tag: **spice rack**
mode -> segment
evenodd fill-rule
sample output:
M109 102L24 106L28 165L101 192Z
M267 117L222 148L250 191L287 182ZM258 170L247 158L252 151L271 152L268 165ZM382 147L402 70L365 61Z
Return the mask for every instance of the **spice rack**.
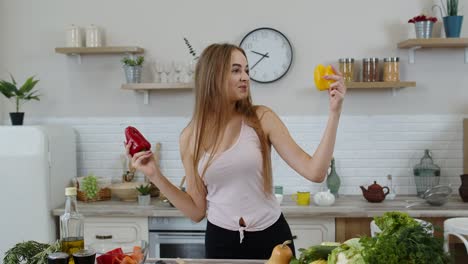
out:
M194 89L194 84L192 83L134 83L130 84L123 84L120 89L129 90L133 90L139 92L143 92L144 94L144 104L148 104L149 102L149 91L162 90L189 90Z
M409 63L415 63L415 50L423 48L464 48L464 60L465 64L468 64L468 38L430 38L428 39L409 39L398 43L398 48L403 49L408 49Z

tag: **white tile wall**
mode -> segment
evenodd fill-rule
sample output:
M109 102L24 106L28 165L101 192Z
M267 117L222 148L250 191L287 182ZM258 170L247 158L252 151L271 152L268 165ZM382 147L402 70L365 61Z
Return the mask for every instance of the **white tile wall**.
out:
M441 167L441 183L452 183L457 190L460 183L459 176L462 172L462 120L463 116L445 115L389 116L342 116L339 128L335 152L337 171L342 181L341 194L360 194L359 185L371 184L374 180L383 185L387 184L386 176L392 173L397 194L416 194L412 170L424 153L424 149L431 149L435 163ZM68 124L76 129L78 137L78 175L86 175L90 173L101 176L113 177L116 181L120 179L122 168L120 157L123 152L124 128L129 125L137 127L153 144L158 141L162 142L161 157L161 169L170 180L178 185L184 173L179 157L178 140L179 134L188 122L187 118L168 117L164 118L49 118L38 120L31 120L33 124L53 123ZM325 116L310 117L288 116L282 118L294 138L307 152L312 153L319 143L327 120ZM285 193L292 193L301 188L306 188L314 192L320 189L324 184L311 183L304 179L288 166L277 154L273 152L273 167L275 184L284 186Z

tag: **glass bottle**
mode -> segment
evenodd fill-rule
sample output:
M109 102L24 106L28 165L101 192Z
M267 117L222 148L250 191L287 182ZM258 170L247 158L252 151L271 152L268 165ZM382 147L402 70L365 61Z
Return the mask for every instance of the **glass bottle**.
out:
M413 171L415 179L415 182L417 190L417 195L422 196L425 191L439 184L440 176L440 167L435 164L434 163L430 153L429 149L426 149L424 155L421 159L420 163L415 165Z
M327 182L327 187L331 192L331 193L335 195L335 197L338 197L338 193L341 183L341 181L337 173L336 174L335 162L334 158L332 158L330 167L330 171L327 177L326 184Z
M77 189L74 187L70 187L65 189L66 200L65 205L65 210L64 214L60 218L60 238L62 247L62 251L67 253L71 256L74 252L84 249L84 218L77 210L77 199L76 201ZM74 263L73 258L71 257L69 263Z

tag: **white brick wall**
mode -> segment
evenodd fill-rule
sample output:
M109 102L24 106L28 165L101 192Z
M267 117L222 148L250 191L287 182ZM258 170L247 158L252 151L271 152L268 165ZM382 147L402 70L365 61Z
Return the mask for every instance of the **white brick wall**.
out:
M418 163L426 148L431 150L435 163L441 167L441 183L452 183L456 192L460 183L459 176L462 172L463 157L462 150L462 116L445 115L413 116L382 116L342 116L335 151L337 171L342 181L340 192L344 194L360 194L359 185L371 184L374 180L383 185L387 184L386 174L392 174L398 194L416 194L412 170L413 166ZM90 173L100 176L113 177L117 182L123 173L120 157L123 152L124 128L129 125L137 127L153 145L158 141L162 143L161 156L161 165L163 173L173 182L178 184L184 173L179 157L178 138L181 131L188 122L187 118L170 117L166 118L72 118L60 119L50 118L32 121L32 123L52 123L69 124L76 129L78 136L78 175L86 175ZM312 153L318 145L328 118L323 116L313 117L301 117L289 116L282 118L294 138L307 152ZM289 167L277 154L273 151L273 167L275 184L284 186L285 193L292 193L302 188L306 188L314 192L326 184L309 183Z

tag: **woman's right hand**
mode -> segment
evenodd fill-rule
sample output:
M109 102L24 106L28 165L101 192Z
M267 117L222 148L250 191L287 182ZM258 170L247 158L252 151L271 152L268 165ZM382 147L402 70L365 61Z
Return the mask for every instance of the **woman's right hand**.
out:
M130 151L131 144L127 144L125 145L126 149L126 153L127 157L131 160L131 165L136 169L141 172L146 176L151 179L156 173L159 169L157 165L154 157L152 151L148 150L149 151L142 151L134 154L133 157L129 154L129 149Z

